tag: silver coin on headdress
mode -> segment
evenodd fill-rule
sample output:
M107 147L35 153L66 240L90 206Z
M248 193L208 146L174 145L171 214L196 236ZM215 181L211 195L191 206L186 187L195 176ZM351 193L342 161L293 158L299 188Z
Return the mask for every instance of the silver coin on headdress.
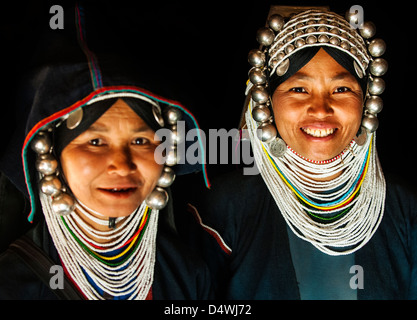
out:
M278 158L278 157L282 157L285 153L287 149L287 145L286 145L285 141L280 138L277 137L277 138L270 142L270 153L274 156Z

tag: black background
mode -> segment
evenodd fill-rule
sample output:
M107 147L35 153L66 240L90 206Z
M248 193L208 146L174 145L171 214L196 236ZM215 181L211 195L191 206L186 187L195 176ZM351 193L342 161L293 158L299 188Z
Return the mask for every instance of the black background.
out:
M386 82L386 89L382 96L385 108L378 116L380 124L377 134L377 146L384 171L399 175L413 184L417 176L415 165L416 151L416 115L417 71L415 23L416 19L410 3L402 2L380 2L353 3L330 1L259 1L195 1L191 2L129 1L87 1L87 5L95 8L96 21L95 26L102 30L102 41L110 42L116 39L147 65L155 68L155 73L170 81L178 93L179 100L195 114L202 129L207 132L209 128L224 128L228 130L237 127L244 101L247 76L250 67L247 61L248 51L258 47L255 37L257 29L264 25L271 4L288 5L329 5L331 10L342 14L353 5L358 4L364 8L365 20L372 20L377 26L377 37L383 38L388 45L384 57L389 63L389 72L383 77ZM49 7L59 3L65 10L71 10L72 2L52 1L30 1L26 3L18 2L2 3L2 19L0 23L2 74L1 137L5 146L12 132L10 125L20 120L14 97L19 94L17 87L20 75L31 66L30 57L37 47L39 36L45 31L51 32L49 25L50 18ZM230 169L229 166L209 166L209 177Z

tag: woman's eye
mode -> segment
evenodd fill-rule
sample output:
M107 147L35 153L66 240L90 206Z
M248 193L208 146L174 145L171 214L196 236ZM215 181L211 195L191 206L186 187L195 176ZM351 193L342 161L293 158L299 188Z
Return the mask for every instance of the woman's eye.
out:
M89 140L89 144L95 146L102 146L104 143L102 139L98 138L94 139Z
M341 93L350 92L351 90L350 88L346 87L339 87L333 92L336 93Z
M133 140L132 144L137 145L144 145L149 143L149 140L145 138L137 138Z
M296 93L306 93L306 90L302 87L295 87L289 90Z

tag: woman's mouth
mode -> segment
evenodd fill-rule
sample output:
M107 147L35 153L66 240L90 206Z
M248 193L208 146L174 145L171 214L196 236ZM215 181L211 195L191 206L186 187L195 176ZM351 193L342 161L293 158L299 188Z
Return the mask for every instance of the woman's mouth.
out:
M121 188L113 187L115 188L99 188L98 190L105 194L106 194L113 197L122 198L127 198L135 192L137 188L133 187Z
M315 128L303 127L301 128L302 132L303 132L308 135L317 138L323 138L328 137L334 134L337 130L337 128Z

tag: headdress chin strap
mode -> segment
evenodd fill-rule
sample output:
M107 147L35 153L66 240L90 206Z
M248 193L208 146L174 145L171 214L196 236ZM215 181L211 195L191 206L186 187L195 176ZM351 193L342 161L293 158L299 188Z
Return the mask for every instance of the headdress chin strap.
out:
M385 42L381 39L372 39L376 32L376 26L371 22L364 22L361 26L358 33L348 21L338 14L321 10L308 10L292 17L286 22L283 16L275 13L268 18L267 26L258 30L257 39L261 48L250 51L248 59L252 67L249 73L249 79L246 91L247 97L242 115L240 127L245 127L245 121L244 115L250 102L253 107L252 115L258 126L258 136L261 141L267 143L280 143L275 141L278 133L274 124L271 110L270 85L271 79L275 78L286 77L288 71L291 67L291 57L302 50L314 47L332 48L333 51L337 50L351 58L353 62L349 71L354 70L357 78L366 80L364 112L360 130L355 140L359 144L364 143L368 134L376 131L379 123L376 115L383 109L383 101L379 96L385 91L385 81L380 77L385 74L388 68L388 62L380 56L384 54L386 47ZM347 15L348 20L352 16Z

